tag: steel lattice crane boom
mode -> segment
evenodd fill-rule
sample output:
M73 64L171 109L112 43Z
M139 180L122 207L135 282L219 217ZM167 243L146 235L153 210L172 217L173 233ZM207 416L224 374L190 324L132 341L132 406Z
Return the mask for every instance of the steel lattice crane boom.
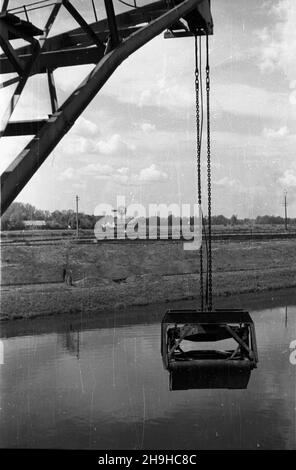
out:
M1 175L1 213L2 215L42 164L120 64L129 56L159 34L166 30L165 37L182 37L214 33L209 0L160 0L142 7L133 2L134 8L115 16L113 0L104 0L106 19L89 24L69 0L57 0L49 3L45 0L31 3L18 9L8 10L8 1L4 0L0 17L0 43L3 53L0 57L0 74L17 73L16 77L5 81L0 86L0 97L2 88L18 83L1 122L0 136L11 136L30 135L34 137ZM28 79L35 74L47 74L52 113L47 119L24 121L11 121L10 119ZM58 105L53 73L57 68L85 64L95 64L94 69L62 105ZM62 7L67 9L78 24L78 28L49 38L51 29ZM52 7L44 28L40 30L29 21L28 13L32 9L46 7ZM28 45L14 49L11 43L15 39L24 39ZM20 17L25 14L25 20Z

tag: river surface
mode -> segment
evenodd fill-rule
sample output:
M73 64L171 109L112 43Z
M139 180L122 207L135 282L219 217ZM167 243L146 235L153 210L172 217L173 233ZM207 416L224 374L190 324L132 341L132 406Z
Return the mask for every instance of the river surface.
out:
M86 314L4 322L0 325L5 362L0 367L0 447L43 448L142 449L296 449L296 383L296 365L291 364L291 342L296 339L296 296L294 291L271 293L263 295L233 297L222 301L222 307L248 307L255 324L259 357L258 368L253 370L246 389L202 389L169 391L169 373L163 367L160 351L161 319L168 305L141 307L91 316ZM194 302L177 302L169 306L190 308Z

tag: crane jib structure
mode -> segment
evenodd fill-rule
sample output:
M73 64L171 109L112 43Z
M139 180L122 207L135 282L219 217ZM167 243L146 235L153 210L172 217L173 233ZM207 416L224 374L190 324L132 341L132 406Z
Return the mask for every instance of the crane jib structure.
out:
M0 43L3 53L0 57L0 74L16 73L16 76L0 83L0 90L15 83L17 84L8 107L1 120L0 137L27 135L33 135L32 139L16 157L1 176L1 213L2 215L71 127L121 63L129 56L165 30L165 38L183 37L199 35L209 35L213 33L213 24L210 7L210 0L160 0L141 7L137 6L117 15L115 13L113 0L104 0L106 18L95 22L89 24L69 0L57 0L49 3L44 0L29 4L23 11L20 9L8 10L9 2L4 0L0 17ZM11 116L25 87L29 77L42 73L47 75L52 112L47 119L24 121L11 121ZM54 71L60 67L87 64L95 64L94 68L63 104L59 105L54 80ZM66 9L78 24L79 28L50 37L50 31L62 7ZM43 31L29 21L30 9L36 8L41 5L51 9ZM23 39L28 45L14 49L11 43L15 39Z

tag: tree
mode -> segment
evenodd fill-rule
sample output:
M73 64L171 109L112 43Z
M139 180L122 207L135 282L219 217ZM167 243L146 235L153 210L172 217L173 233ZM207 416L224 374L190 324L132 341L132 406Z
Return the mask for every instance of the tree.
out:
M228 225L230 222L230 220L224 216L222 215L218 215L216 216L212 216L212 224L215 225Z
M238 221L238 219L237 215L232 215L230 219L231 226L232 225L237 225Z

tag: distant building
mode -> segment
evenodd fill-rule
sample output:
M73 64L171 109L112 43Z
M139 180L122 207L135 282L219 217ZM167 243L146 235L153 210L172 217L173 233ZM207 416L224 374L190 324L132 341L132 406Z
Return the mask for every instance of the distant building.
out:
M25 227L25 229L38 229L44 227L46 224L47 223L43 220L24 220L23 223Z

